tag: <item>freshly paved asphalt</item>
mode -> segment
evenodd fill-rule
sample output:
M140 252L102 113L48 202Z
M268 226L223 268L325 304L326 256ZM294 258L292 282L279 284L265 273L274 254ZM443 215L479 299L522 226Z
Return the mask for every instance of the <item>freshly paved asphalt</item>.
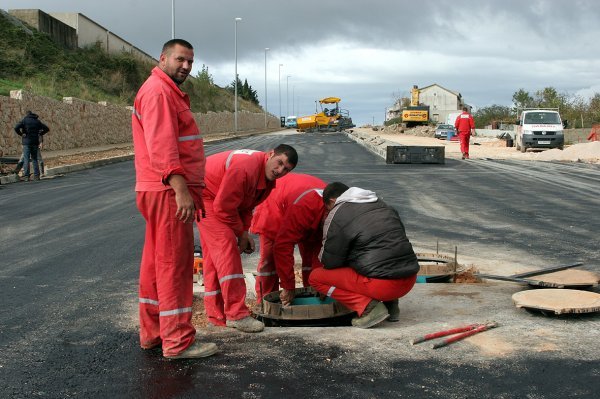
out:
M40 181L0 186L0 351L0 398L106 398L199 398L363 398L408 397L464 398L468 397L531 398L595 397L600 390L600 361L596 355L579 357L586 351L559 357L541 353L473 361L471 357L430 355L406 356L378 346L378 331L343 329L363 341L357 347L347 346L342 339L319 339L320 328L307 329L305 338L282 327L255 336L226 332L211 333L210 339L218 343L223 353L201 361L167 362L158 352L142 353L137 343L137 274L143 239L143 220L135 208L133 162L125 162ZM297 171L374 190L400 212L413 245L433 251L439 243L449 251L458 244L460 253L496 256L504 260L546 266L581 260L597 271L599 255L600 168L591 165L480 160L468 161L447 160L446 165L386 165L384 161L340 134L316 135L274 135L252 137L207 145L207 154L234 148L269 149L282 142L294 145L301 155ZM598 325L597 315L581 322L582 329Z

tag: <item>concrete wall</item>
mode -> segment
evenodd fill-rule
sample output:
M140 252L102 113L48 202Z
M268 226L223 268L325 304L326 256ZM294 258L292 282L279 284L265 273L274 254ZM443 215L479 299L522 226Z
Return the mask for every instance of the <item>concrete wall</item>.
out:
M20 121L28 110L38 114L41 120L50 128L50 132L45 136L44 145L47 150L60 150L122 143L131 144L131 107L124 107L103 103L99 104L68 97L61 101L33 95L23 91L11 91L11 97L0 96L0 148L5 156L21 154L21 138L14 131L14 125ZM205 136L226 134L232 132L234 124L233 112L212 112L205 114L194 114L202 132ZM280 129L278 117L268 117L268 128L265 129L264 113L238 112L238 130L246 132L273 130Z
M77 48L77 36L76 29L44 12L37 9L21 9L17 10L9 10L9 14L15 17L40 31L49 35L53 41L67 48L72 49Z
M564 132L565 140L565 144L574 144L588 142L587 138L590 133L591 129L589 128L577 129L565 129ZM510 134L514 139L514 132L510 129L506 130L498 129L476 129L476 135L483 137L497 137L505 132Z
M122 52L126 52L130 53L137 58L150 63L157 63L158 61L148 54L144 52L122 38L80 13L50 13L50 15L75 29L77 33L77 45L81 48L94 45L99 42L106 51L111 54L118 54Z

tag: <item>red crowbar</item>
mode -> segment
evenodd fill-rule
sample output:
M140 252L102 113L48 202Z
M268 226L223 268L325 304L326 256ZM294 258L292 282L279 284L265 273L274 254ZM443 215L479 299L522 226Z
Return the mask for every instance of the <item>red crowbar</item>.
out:
M411 340L412 345L437 338L455 334L458 334L443 341L435 344L431 347L435 349L446 346L452 343L478 333L498 326L497 322L492 322L484 324L473 324L448 330L433 333Z

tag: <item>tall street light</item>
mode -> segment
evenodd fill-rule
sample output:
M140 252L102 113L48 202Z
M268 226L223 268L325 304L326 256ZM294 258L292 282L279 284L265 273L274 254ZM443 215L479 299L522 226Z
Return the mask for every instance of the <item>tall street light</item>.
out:
M238 86L237 81L238 83L237 62L237 23L242 20L242 18L236 17L234 21L234 38L235 60L235 73L234 82L235 90L234 88L235 93L234 104L234 132L237 132L238 128L238 109L237 111L238 105Z
M289 79L291 76L292 75L287 75L286 88L286 111L287 115L285 116L289 116L290 115L289 110Z
M281 108L281 68L283 65L284 64L279 64L279 74L278 78L279 82L279 113L280 119L282 115Z
M269 51L269 48L265 48L265 104L264 108L265 124L265 130L267 127L267 80L267 51Z
M176 38L175 37L175 0L172 0L172 39Z
M295 111L295 85L293 85L292 98L292 113L293 115L297 115L297 113Z

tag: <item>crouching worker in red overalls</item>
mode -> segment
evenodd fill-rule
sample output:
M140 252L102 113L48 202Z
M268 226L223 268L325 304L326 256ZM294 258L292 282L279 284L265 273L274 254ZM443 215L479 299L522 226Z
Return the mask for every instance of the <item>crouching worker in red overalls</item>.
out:
M238 150L223 152L209 156L206 163L205 188L202 193L206 214L198 223L203 253L204 302L209 324L216 326L225 326L245 332L261 332L265 324L253 318L245 303L246 295L246 287L240 253L253 253L255 246L254 241L248 232L251 222L253 209L268 197L275 186L275 180L284 176L296 166L298 159L297 151L289 145L282 144L268 152L249 150Z
M203 208L201 194L204 178L205 161L203 139L191 113L189 97L178 88L185 81L192 68L194 53L191 44L181 39L172 39L163 46L158 65L137 93L132 114L132 126L135 157L136 183L135 189L137 205L146 222L145 240L140 269L139 290L140 346L144 349L162 348L163 356L170 359L183 359L207 357L218 352L215 344L196 341L196 331L192 323L193 281L193 250L194 246L193 221L197 211Z
M295 286L294 260L294 247L298 245L302 263L302 276L304 288L309 286L308 277L315 263L320 265L318 259L322 238L322 221L325 209L322 197L322 192L327 183L314 176L303 174L290 173L277 181L277 186L265 201L254 210L250 231L260 235L260 258L256 275L255 287L258 301L261 301L264 295L279 290L280 281L283 289L280 295L282 300L293 298Z
M352 325L359 328L369 328L385 320L398 321L399 315L398 299L408 293L415 284L419 266L416 256L405 232L403 224L396 210L386 204L372 192L355 187L350 188L342 183L336 182L328 185L323 191L323 200L328 211L323 228L323 244L320 259L324 267L313 270L309 278L310 284L319 292L331 297L350 309L356 311L359 317L352 319Z

